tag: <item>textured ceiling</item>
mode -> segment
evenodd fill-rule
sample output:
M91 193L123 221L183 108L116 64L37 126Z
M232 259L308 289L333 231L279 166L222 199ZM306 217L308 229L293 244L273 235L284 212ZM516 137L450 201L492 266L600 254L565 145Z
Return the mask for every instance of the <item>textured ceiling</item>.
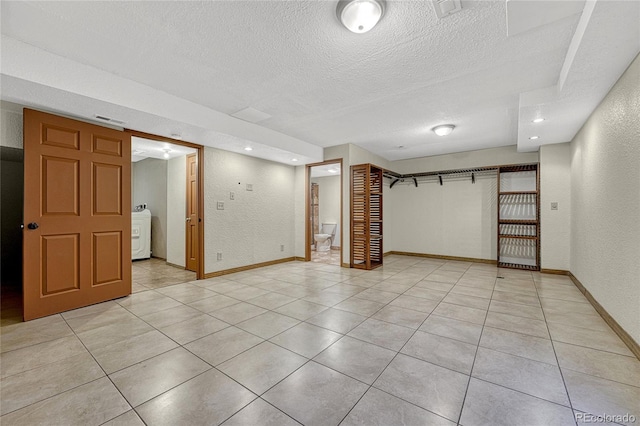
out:
M186 146L151 140L133 136L131 140L132 158L132 162L136 162L147 158L151 158L163 160L167 160L194 153L197 151ZM168 158L164 157L165 153L168 154Z
M97 113L126 121L125 126L166 136L179 132L185 140L239 152L248 144L254 148L252 155L292 164L293 157L302 162L322 160L322 148L351 142L391 160L517 144L524 150L536 149L540 143L568 141L638 52L639 1L599 1L586 20L584 1L462 1L462 11L439 20L430 1L388 1L387 12L377 27L364 35L351 34L337 22L333 1L77 2L2 2L2 99L90 118ZM530 117L541 112L557 115L544 122L546 135L534 145L528 140ZM250 106L272 117L253 124L228 116ZM444 122L457 125L452 135L441 139L429 129ZM609 49L613 58L604 55Z

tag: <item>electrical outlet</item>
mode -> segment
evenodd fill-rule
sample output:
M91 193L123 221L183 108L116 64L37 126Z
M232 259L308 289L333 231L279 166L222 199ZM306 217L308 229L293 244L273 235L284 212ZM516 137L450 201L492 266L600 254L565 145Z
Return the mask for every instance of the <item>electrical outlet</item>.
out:
M284 245L280 245L280 251L283 252L284 250Z
M217 254L217 261L221 261L222 259L222 254L223 253L219 252Z
M230 200L235 200L235 194L234 192L230 192Z
M251 184L246 184L246 190L249 191L253 191L253 185Z
M558 202L551 202L551 210L558 210Z
M224 210L224 202L220 201L218 201L217 204L217 210Z

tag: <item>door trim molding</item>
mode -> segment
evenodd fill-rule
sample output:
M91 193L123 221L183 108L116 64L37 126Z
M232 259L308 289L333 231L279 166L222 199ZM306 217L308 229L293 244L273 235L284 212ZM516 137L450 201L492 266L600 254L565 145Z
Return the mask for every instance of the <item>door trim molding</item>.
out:
M197 160L197 176L198 198L198 215L199 219L198 234L198 240L199 252L198 254L197 279L205 279L204 266L204 225L205 223L204 208L204 146L186 141L174 139L167 137L148 133L131 129L124 129L129 135L151 140L189 147L196 150Z
M343 158L339 158L316 163L312 163L305 165L305 231L305 261L311 261L311 243L313 240L310 219L311 210L310 209L311 197L310 191L311 175L310 177L312 167L334 164L338 164L340 167L340 241L340 261L342 266L342 261L344 241L343 236L343 195L344 175Z

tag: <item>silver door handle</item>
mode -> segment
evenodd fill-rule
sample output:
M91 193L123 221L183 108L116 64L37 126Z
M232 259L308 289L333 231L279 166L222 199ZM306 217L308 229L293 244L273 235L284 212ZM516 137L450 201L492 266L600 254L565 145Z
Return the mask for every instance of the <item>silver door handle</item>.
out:
M188 216L186 219L186 222L190 222L191 220L190 216L189 218Z

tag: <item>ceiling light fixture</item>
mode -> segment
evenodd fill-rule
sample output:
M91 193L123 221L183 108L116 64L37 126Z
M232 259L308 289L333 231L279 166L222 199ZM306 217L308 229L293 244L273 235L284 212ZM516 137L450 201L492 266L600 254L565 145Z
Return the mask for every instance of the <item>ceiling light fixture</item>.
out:
M297 158L294 158L290 161L295 162L299 161L298 160Z
M437 126L432 129L435 134L439 136L447 136L452 133L455 127L456 126L451 124L447 124L445 125L441 125Z
M332 168L327 170L328 172L333 174L338 173L339 170L337 169Z
M339 0L336 12L338 18L347 29L355 33L364 33L369 31L377 24L384 14L384 0Z
M534 140L539 139L539 136L533 136L528 138L531 140Z
M166 159L168 159L170 156L169 152L171 152L171 149L165 149L163 150L164 152L163 157Z
M534 123L539 123L544 121L546 119L542 118L537 118L531 121Z
M246 151L252 151L253 149L254 148L248 146L243 149Z

